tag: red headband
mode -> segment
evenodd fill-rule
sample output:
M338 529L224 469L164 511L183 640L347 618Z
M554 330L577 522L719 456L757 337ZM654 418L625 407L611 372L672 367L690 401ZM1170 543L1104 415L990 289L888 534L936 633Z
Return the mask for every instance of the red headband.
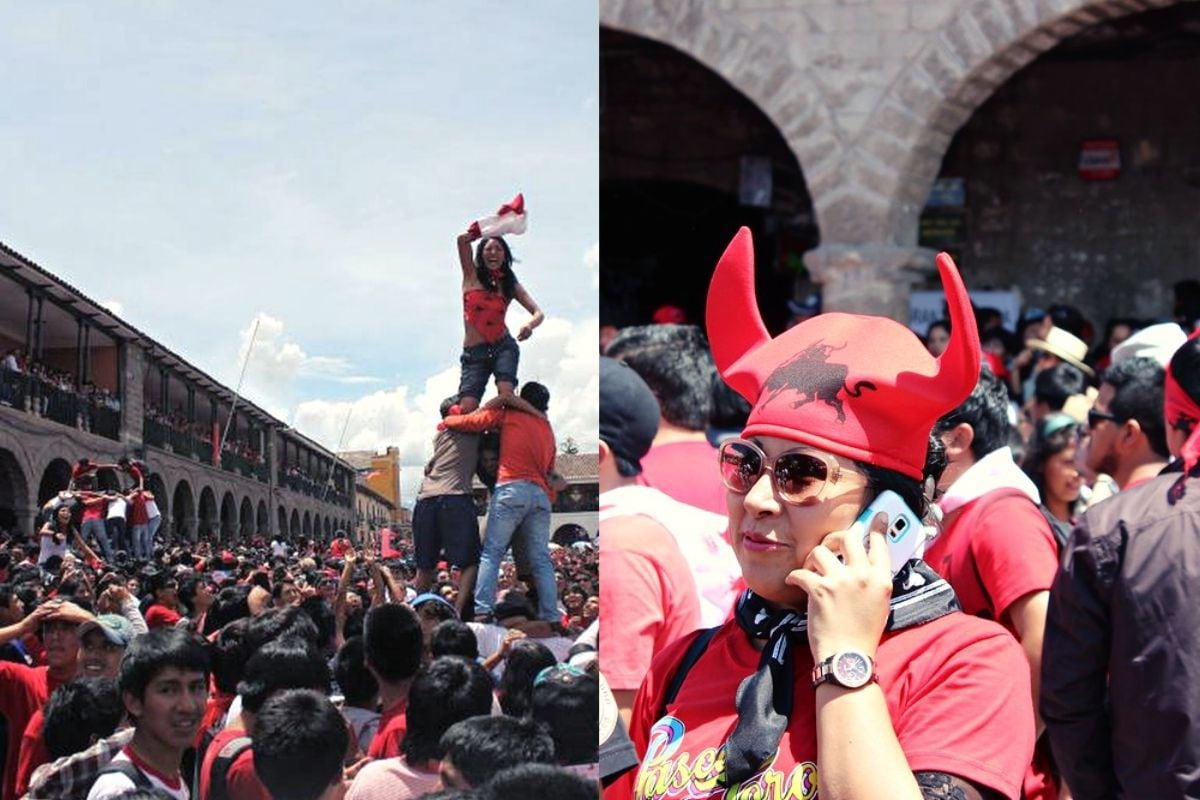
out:
M939 253L937 264L947 296L952 334L947 350L938 358L932 356L914 333L901 324L883 317L828 313L806 320L772 340L762 322L755 299L753 245L749 229L740 229L717 264L707 299L707 322L714 360L725 381L753 405L743 436L774 436L803 443L852 459L890 469L919 479L923 476L929 433L938 418L957 407L978 383L982 352L969 298L951 257Z
M1164 388L1164 415L1167 426L1178 427L1181 421L1190 421L1193 429L1181 449L1180 456L1184 464L1184 476L1190 474L1200 460L1200 405L1186 393L1175 378L1168 362L1165 375ZM1189 336L1189 340L1200 337L1200 328Z

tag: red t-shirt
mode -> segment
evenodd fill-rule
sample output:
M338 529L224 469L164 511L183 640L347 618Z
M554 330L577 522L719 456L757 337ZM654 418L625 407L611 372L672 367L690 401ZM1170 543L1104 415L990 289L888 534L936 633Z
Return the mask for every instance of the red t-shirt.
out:
M450 415L442 421L447 429L465 432L479 432L500 428L500 460L497 479L498 484L521 480L530 481L540 486L552 503L556 495L547 482L546 474L553 468L555 460L555 441L553 432L548 422L539 416L518 411L482 409L467 415Z
M0 714L7 720L8 740L5 758L3 783L0 800L16 800L15 788L22 737L17 732L24 732L35 712L43 707L50 693L62 683L49 675L47 667L30 667L12 662L0 661Z
M272 800L271 794L258 778L253 761L253 747L248 747L230 765L227 775L227 785L230 797L240 800ZM206 753L200 774L200 782L198 800L209 800L211 788L211 771L218 754L223 747L234 739L249 735L243 730L226 728L215 736Z
M37 710L30 719L25 729L21 740L18 760L16 780L16 796L22 796L27 792L33 772L40 766L50 761L50 755L42 737L44 722L44 707Z
M149 520L146 497L145 492L135 492L132 496L130 503L129 520L131 526L148 524Z
M400 748L406 732L406 715L407 701L401 701L384 711L380 717L378 729L369 746L367 755L375 759L401 756Z
M924 559L952 585L965 613L1000 621L1016 636L1015 629L1006 614L1013 602L1031 593L1049 590L1058 571L1058 548L1049 524L1038 507L1027 497L1012 495L989 501L985 495L948 516L943 533L928 547ZM1026 775L1025 794L1028 800L1056 800L1057 789L1048 767L1048 753L1043 745Z
M985 495L948 516L944 531L928 546L923 559L952 585L965 613L1000 621L1012 630L1011 622L1004 617L1011 604L1027 594L1050 589L1058 568L1057 545L1048 523L1036 505L1026 497L1008 496L988 502Z
M102 495L85 495L82 501L84 509L82 520L87 520L92 519L103 520L107 509L108 502L108 498Z
M236 695L223 693L216 690L215 686L211 686L205 710L195 740L195 747L200 748L205 732L220 720L224 719Z
M1034 722L1029 696L1028 670L1022 649L1000 626L955 612L923 625L884 636L877 653L877 671L897 738L913 772L945 772L994 789L1011 798L1019 797L1022 777L1033 750ZM635 701L629 733L643 761L636 775L618 781L604 796L617 797L613 790L624 784L625 797L659 800L670 798L726 798L725 789L715 784L724 762L723 744L736 723L735 695L741 682L757 668L761 654L734 622L724 625L686 677L675 702L661 715L661 698L692 638L681 640L658 656ZM803 644L795 649L794 709L774 760L743 785L738 797L814 797L818 780L815 693L811 686L812 654Z
M637 479L638 484L655 488L681 502L724 516L728 515L726 499L727 491L721 480L718 465L717 450L705 440L670 442L653 446L640 461L642 472Z
M155 603L148 607L145 615L145 619L148 629L152 630L163 627L173 627L182 617L175 611L159 604Z
M600 663L604 665L605 678L614 690L636 690L646 674L655 655L671 643L700 626L700 606L694 579L674 539L666 529L647 527L644 522L648 518L624 516L601 521L599 564L605 579L601 581L600 624L605 633L600 639ZM629 529L629 520L643 522L634 531Z

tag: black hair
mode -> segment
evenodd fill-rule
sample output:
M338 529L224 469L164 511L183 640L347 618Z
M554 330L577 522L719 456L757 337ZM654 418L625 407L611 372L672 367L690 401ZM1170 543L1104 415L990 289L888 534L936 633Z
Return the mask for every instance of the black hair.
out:
M210 656L205 642L188 631L175 628L159 628L133 638L127 647L120 664L119 687L122 694L128 693L140 700L144 699L145 691L150 682L164 669L173 668L183 671L204 673L206 681L210 673Z
M502 715L472 717L452 725L443 736L440 743L442 749L469 786L479 787L503 769L528 763L553 764L553 740L540 724L530 719L520 719Z
M477 281L486 289L493 292L499 290L506 300L511 300L515 293L515 287L518 282L512 267L514 260L510 247L503 237L484 237L479 242L476 249L474 260ZM504 259L502 265L502 273L498 288L484 259L483 250L487 242L493 240L499 242L504 251Z
M547 411L550 398L549 390L542 384L534 381L530 381L523 384L519 392L519 396L540 411L545 412Z
M245 585L237 585L223 587L217 594L211 607L206 614L203 634L207 636L223 627L227 623L240 618L247 618L251 617L248 601L250 587Z
M447 656L435 659L417 674L409 690L406 714L407 727L401 750L407 762L412 765L425 760L440 760L444 753L441 744L442 736L453 724L472 717L489 714L493 699L491 678L483 668L474 661L455 656ZM591 737L595 739L595 725Z
M1188 397L1194 402L1200 404L1200 338L1190 338L1177 349L1170 362L1170 368L1173 379ZM1190 434L1192 429L1191 421L1185 419L1166 420L1169 424Z
M417 614L407 606L396 603L385 603L368 610L364 624L364 642L366 662L380 679L387 681L398 681L414 676L420 665L423 647L423 634Z
M580 776L546 764L533 763L513 766L496 773L483 787L482 796L487 800L505 800L518 797L542 797L557 800L597 800L597 783Z
M92 739L106 737L114 732L124 712L116 681L111 678L81 678L58 687L50 697L45 707L42 737L52 760L84 750L92 744Z
M461 399L460 395L456 394L446 398L442 401L439 407L439 411L440 415L443 419L449 415L451 409L454 405L459 403Z
M934 426L934 432L938 434L945 432L964 422L972 426L974 436L970 447L974 460L979 460L988 454L1007 445L1012 425L1009 420L1009 401L1006 387L985 364L982 368L979 380L969 396L955 409L941 417Z
M626 327L609 344L605 354L629 364L648 385L658 402L662 416L670 423L694 431L702 431L707 426L711 410L711 385L717 373L706 338L698 326L665 324Z
M731 387L718 375L714 375L711 390L711 406L708 423L709 427L720 430L740 430L744 428L751 410L751 404Z
M1070 363L1061 363L1037 373L1034 382L1034 395L1037 401L1044 403L1053 411L1060 411L1069 397L1083 393L1088 385L1087 376L1079 369Z
M367 668L365 663L363 639L359 636L354 636L346 640L335 658L333 672L334 679L342 691L347 706L366 707L376 698L379 692L378 682Z
M336 617L332 608L325 598L318 595L303 599L299 607L299 611L311 620L315 629L315 642L319 648L323 650L330 648L336 635Z
M335 780L341 780L343 758L349 744L349 736L344 719L327 697L316 691L305 689L292 689L276 694L264 704L255 719L252 751L255 770L272 796L292 800L317 800Z
M456 619L448 619L438 623L431 634L430 647L431 654L434 658L450 655L474 659L479 657L478 643L474 634L466 624Z
M252 652L271 641L291 636L301 638L314 647L319 647L318 630L311 617L301 609L296 607L288 607L281 609L270 609L251 619L247 631L247 638Z
M1163 402L1165 371L1159 363L1151 358L1139 356L1122 360L1105 370L1101 382L1113 385L1114 393L1107 410L1121 421L1136 420L1146 437L1153 452L1164 458L1170 457L1166 441Z
M257 713L270 696L283 689L312 689L328 694L330 674L326 661L311 643L295 636L268 642L247 661L243 679L238 686L238 692L242 699L244 708L251 713Z
M201 576L194 573L179 579L177 592L179 600L188 611L189 615L195 614L195 597L200 587L205 581Z
M1022 469L1036 486L1045 503L1045 490L1044 467L1049 459L1076 443L1076 434L1079 427L1078 423L1066 424L1047 435L1045 432L1048 421L1059 421L1053 416L1042 419L1035 429L1022 463Z
M497 687L501 707L505 714L516 717L524 716L529 709L533 681L540 671L557 663L556 657L544 644L528 638L515 641L509 651L504 672Z
M925 492L924 483L900 472L870 464L855 461L856 466L866 476L869 490L876 496L887 490L891 490L901 497L907 506L916 513L921 520L928 522L932 519L932 510L933 500ZM938 436L931 432L929 438L923 472L924 481L932 480L935 486L948 464L944 445Z
M555 757L558 764L578 764L595 763L597 759L597 738L595 734L599 704L599 682L595 675L575 669L563 667L553 670L532 689L530 710L532 718L546 725L554 742Z
M212 667L214 684L218 690L227 694L235 694L243 673L246 661L253 653L248 640L249 618L239 618L222 627L211 647Z

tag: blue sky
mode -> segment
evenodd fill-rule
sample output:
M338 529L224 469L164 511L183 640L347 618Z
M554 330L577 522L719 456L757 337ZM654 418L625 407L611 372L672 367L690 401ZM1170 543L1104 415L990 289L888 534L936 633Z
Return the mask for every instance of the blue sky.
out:
M407 462L417 464L432 433L431 412L456 383L462 309L453 237L471 221L523 190L529 210L529 232L512 240L519 277L550 318L523 350L522 379L542 379L553 390L552 419L561 433L594 444L598 236L598 29L595 3L546 1L501 6L482 2L341 4L283 3L6 4L0 12L0 157L8 191L0 209L0 239L119 313L131 323L233 386L254 319L261 318L245 394L332 448L349 411L348 447L401 446ZM508 319L514 329L525 317L515 306Z

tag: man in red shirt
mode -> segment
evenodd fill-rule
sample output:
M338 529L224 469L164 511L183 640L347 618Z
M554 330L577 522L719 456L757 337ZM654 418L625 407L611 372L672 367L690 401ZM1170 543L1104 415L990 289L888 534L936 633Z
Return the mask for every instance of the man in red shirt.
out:
M13 638L38 630L45 647L46 666L32 667L0 660L0 714L7 720L8 738L0 800L15 800L18 759L23 733L34 713L44 706L51 692L60 685L73 679L76 675L79 644L78 626L92 617L89 613L71 603L60 600L49 600L30 613L22 622L0 631L0 638Z
M944 530L926 549L924 560L952 585L964 612L1000 622L1016 637L1025 652L1031 674L1033 710L1038 698L1042 644L1050 588L1058 568L1058 546L1048 523L1038 507L1039 497L1036 487L1015 464L1009 443L1010 431L1007 389L986 367L974 391L959 407L942 417L933 429L945 445L948 464L938 484L944 493L938 503L944 514ZM1025 796L1034 800L1053 800L1058 794L1048 767L1048 749L1042 741L1024 783Z
M160 574L154 577L154 601L147 609L145 615L147 626L151 630L162 627L173 627L182 617L177 593L178 584L175 579L164 574Z
M558 621L557 590L553 565L549 556L550 513L555 494L548 477L554 466L556 445L553 431L545 415L550 395L545 386L529 381L521 387L519 402L506 398L497 399L510 407L498 409L487 407L466 416L450 415L443 422L445 429L468 432L500 429L500 461L496 487L491 499L479 568L475 605L476 615L490 615L495 601L501 560L515 539L529 559L538 600L538 617L545 620Z
M395 603L386 603L370 609L364 621L363 647L366 665L379 684L379 695L382 712L376 733L368 749L368 755L373 758L385 758L399 756L406 729L406 713L409 688L420 666L423 647L423 633L420 621L415 612L408 606Z

